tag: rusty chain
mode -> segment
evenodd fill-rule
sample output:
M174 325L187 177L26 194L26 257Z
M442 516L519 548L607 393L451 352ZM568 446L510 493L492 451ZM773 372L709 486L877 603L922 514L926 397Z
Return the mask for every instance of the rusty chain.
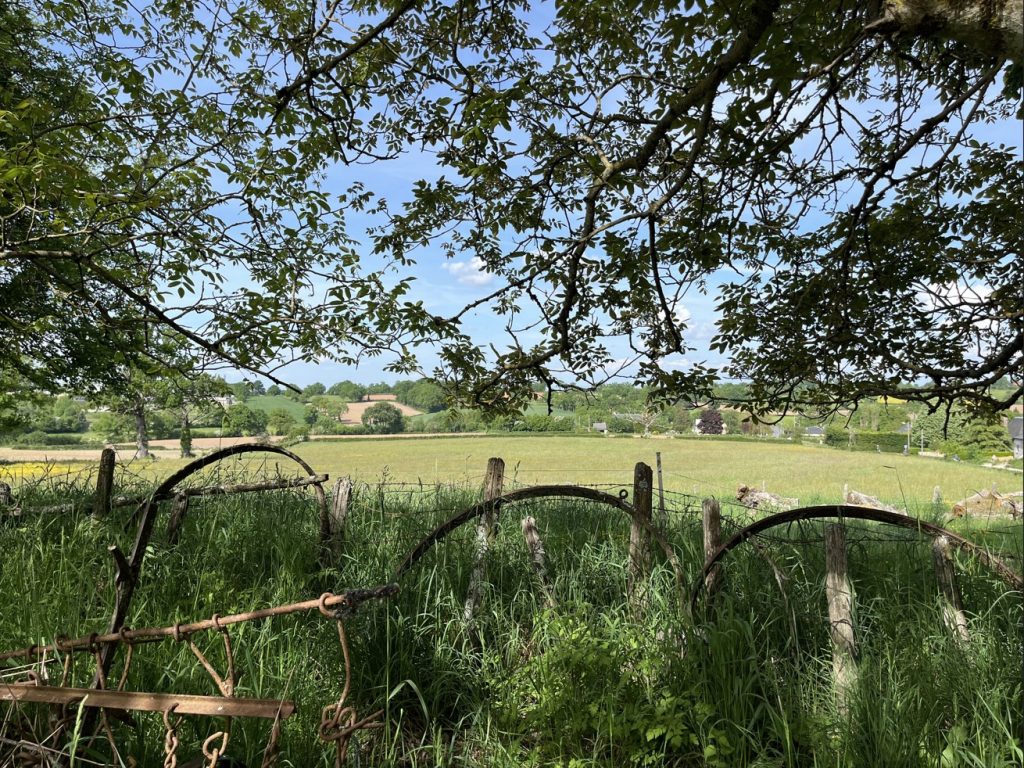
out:
M342 768L347 758L349 742L357 730L383 727L380 721L384 713L383 709L359 720L355 707L345 704L351 689L351 662L347 637L341 617L342 611L330 611L326 604L329 593L324 593L320 599L320 610L323 615L335 619L343 655L345 676L343 690L337 702L323 708L318 734L322 741L336 743L336 768Z
M164 712L163 717L165 728L165 757L163 768L177 768L177 758L176 754L179 743L177 735L177 728L180 724L183 718L179 716L176 721L171 721L177 705L173 705Z

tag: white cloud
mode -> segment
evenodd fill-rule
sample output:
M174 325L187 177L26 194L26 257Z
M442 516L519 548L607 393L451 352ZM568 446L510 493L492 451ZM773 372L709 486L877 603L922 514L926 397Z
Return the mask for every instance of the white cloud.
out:
M657 361L658 366L663 369L673 369L688 370L693 367L694 362L684 356L671 356L662 358Z
M675 310L675 317L677 325L688 327L692 318L692 315L689 309L681 303L676 305Z
M486 272L483 260L478 257L474 257L467 261L454 261L443 263L442 268L451 274L459 284L478 286L486 285L494 279L494 275Z

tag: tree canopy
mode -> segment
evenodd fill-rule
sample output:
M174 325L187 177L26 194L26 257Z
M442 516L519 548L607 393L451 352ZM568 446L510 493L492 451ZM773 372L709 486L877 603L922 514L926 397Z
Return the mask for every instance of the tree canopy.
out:
M198 358L270 375L291 358L352 361L389 352L395 372L413 371L424 344L440 355L433 377L454 400L506 411L532 398L532 385L572 388L603 381L622 364L617 349L631 349L637 378L664 399L706 400L723 377L751 381L741 397L766 410L799 403L827 410L878 394L995 409L1020 400L1024 326L1020 296L1024 162L998 131L1015 120L1024 62L1019 1L687 0L567 0L556 5L522 0L400 0L296 5L278 0L212 0L206 3L45 0L3 11L2 45L30 53L11 58L0 87L0 292L22 310L0 312L0 333L11 351L2 362L69 379L68 359L98 346L81 328L108 338L105 349L146 349L147 332L122 335L121 327L172 329ZM414 297L413 264L433 249L471 261L494 277L463 309L441 316ZM680 306L700 291L715 297L719 319L710 346L728 362L701 360ZM374 187L375 167L397 163L423 170L404 195L390 200ZM475 336L471 316L481 311L506 319L502 343ZM1008 374L1018 378L1010 394L992 395L991 386ZM57 339L69 352L48 354Z

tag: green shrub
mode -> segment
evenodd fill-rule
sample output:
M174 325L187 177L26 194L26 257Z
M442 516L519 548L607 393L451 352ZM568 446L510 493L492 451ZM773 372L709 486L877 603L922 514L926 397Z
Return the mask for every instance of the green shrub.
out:
M824 441L826 445L861 451L879 451L885 453L903 453L907 444L907 434L892 432L851 431L836 425L830 425L826 427Z

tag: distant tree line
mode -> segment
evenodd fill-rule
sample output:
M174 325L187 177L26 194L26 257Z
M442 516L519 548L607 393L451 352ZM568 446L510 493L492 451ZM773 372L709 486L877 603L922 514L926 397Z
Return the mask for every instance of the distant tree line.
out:
M717 402L711 405L684 401L652 407L647 389L627 384L607 384L592 392L537 392L533 404L519 414L486 417L477 410L447 406L441 388L430 379L362 384L345 380L326 385L317 381L296 392L257 381L226 382L214 377L150 377L129 371L117 387L83 396L53 395L15 388L10 381L4 382L0 407L0 443L28 446L82 445L135 442L140 455L145 455L149 439L179 438L182 455L190 455L192 434L219 436L276 436L298 441L314 435L413 432L582 433L743 436L753 438L806 439L808 426L824 428L823 443L844 449L892 452L930 450L967 459L1008 452L1010 446L1005 426L999 421L985 421L971 415L965 407L930 412L922 404L866 400L855 408L820 421L807 414L768 415L759 419L730 405L745 398L744 383L722 384L716 391ZM381 394L393 395L395 400L424 413L411 420L385 400L371 405L356 424L349 416L350 404Z

